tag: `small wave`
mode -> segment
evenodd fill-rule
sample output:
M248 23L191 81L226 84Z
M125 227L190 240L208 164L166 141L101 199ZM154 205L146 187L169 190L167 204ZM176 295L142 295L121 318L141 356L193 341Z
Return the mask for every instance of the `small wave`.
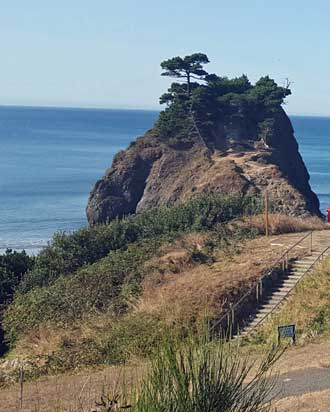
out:
M30 248L0 248L0 255L1 255L5 254L8 249L19 252L25 251L27 255L32 256L37 256L43 248L44 247L32 247Z
M0 254L4 254L7 249L9 249L19 252L25 250L27 254L31 255L35 255L41 251L48 244L48 240L44 239L24 239L24 241L14 240L8 240L0 239Z

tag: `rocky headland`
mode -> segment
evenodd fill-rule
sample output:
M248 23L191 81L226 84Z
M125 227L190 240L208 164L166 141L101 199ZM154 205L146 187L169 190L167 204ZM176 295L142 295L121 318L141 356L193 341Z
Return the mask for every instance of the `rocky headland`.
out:
M299 216L320 215L318 198L311 189L309 182L309 175L299 151L292 125L282 106L284 98L291 93L288 87L280 87L272 80L267 77L261 78L253 87L245 76L232 80L204 74L203 79L208 84L190 83L187 93L187 86L174 82L168 92L160 99L169 105L160 116L154 127L130 144L128 148L115 156L112 165L95 185L90 195L87 207L87 215L90 225L108 222L115 218L163 205L169 205L189 198L199 193L246 194L261 196L267 191L275 210L288 215Z

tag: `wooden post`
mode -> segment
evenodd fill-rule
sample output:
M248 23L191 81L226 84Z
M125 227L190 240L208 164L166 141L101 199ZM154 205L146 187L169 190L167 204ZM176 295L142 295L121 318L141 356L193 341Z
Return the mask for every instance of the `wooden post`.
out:
M23 411L23 399L24 381L24 368L23 363L20 368L19 380L20 386L20 411Z
M265 208L265 234L267 238L269 235L269 206L268 195L268 191L266 191L265 194L265 200L264 204Z
M232 337L233 321L232 316L233 318L233 314L232 303L230 303L230 308L228 314L228 318L229 334L229 339L233 338Z
M288 253L286 253L286 259L285 257L286 261L286 275L288 272L289 266L288 262L289 260Z
M258 303L259 301L259 283L257 283L256 288L256 299Z

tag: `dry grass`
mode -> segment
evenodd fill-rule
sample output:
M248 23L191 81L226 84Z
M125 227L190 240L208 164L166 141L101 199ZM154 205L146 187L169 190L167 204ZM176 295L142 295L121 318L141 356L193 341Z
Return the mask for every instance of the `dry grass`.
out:
M229 299L236 300L239 293L265 272L289 246L302 237L300 233L278 236L273 236L267 239L263 237L246 242L239 248L221 251L216 254L214 263L201 265L191 259L192 250L200 250L205 240L205 235L199 234L190 234L179 239L173 244L164 246L162 256L147 263L149 274L143 284L144 290L141 299L131 302L133 314L140 315L156 315L172 325L194 324L198 327L204 321L206 314L218 316ZM79 347L80 343L92 339L96 342L100 339L104 339L105 331L110 330L114 319L105 314L99 314L91 319L86 320L66 330L42 325L37 331L33 331L21 338L16 347L11 354L12 358L23 358L27 356L34 359L39 359L38 364L42 365L44 361L43 356L56 354L67 341L74 347Z
M317 217L310 217L304 218L282 215L284 214L269 214L269 228L270 234L275 235L289 233L293 233L306 231L311 230L330 230L330 225L326 223L322 220ZM244 227L253 227L257 229L261 233L263 232L265 223L264 215L257 215L253 216L250 216L237 222Z
M279 360L274 368L274 372L281 374L285 374L291 371L295 371L304 369L309 368L330 368L330 339L324 339L324 342L310 343L303 346L292 346L288 348L284 354Z
M182 236L173 243L163 245L160 251L160 256L150 259L145 265L146 272L150 274L145 280L145 282L150 290L159 287L163 281L163 273L178 273L196 266L198 263L191 258L194 251L201 251L207 238L206 233L190 233Z
M137 367L110 367L97 371L89 371L52 377L46 377L34 382L24 383L23 410L31 412L90 412L91 408L95 406L95 401L99 399L103 387L116 386L121 379L132 380L138 378L144 370L144 364ZM325 367L330 357L330 342L325 342L321 344L309 344L302 348L291 347L276 364L274 372L286 373L293 370L314 367ZM330 391L326 391L287 398L276 402L277 412L308 412L315 411L328 412L330 403ZM11 386L0 390L0 412L16 412L20 410L19 405L20 389L18 385ZM85 403L85 409L80 408L81 403Z
M269 238L260 237L254 240L245 242L237 247L218 252L215 256L215 262L211 264L202 264L192 258L194 252L202 250L208 235L199 233L191 233L181 237L171 244L164 245L161 252L161 256L150 260L146 264L146 269L149 274L143 282L143 295L138 301L132 300L131 304L133 312L159 315L169 323L187 323L203 321L206 315L219 315L228 300L236 300L240 291L244 290L270 267L285 249L302 237L302 233L296 233L280 236L273 236ZM52 354L66 341L76 343L96 336L99 331L108 329L113 319L100 314L67 330L57 329L43 325L36 331L26 334L18 343L11 357L25 357L29 355L33 357ZM323 222L316 218L303 219L274 214L270 214L269 219L271 233L299 232L304 230L328 228ZM242 220L238 220L228 226L234 231L241 229L255 227L258 232L262 232L264 223L264 216L253 216Z
M11 357L23 359L30 356L32 354L37 357L55 352L62 343L68 339L72 339L74 332L72 329L68 330L51 327L44 325L36 329L32 330L22 337L15 349L11 354Z
M205 315L218 315L228 300L235 301L239 293L247 288L269 268L275 263L284 250L301 238L301 234L291 234L281 236L263 237L243 243L238 249L221 251L215 256L216 260L213 264L201 265L174 273L166 271L157 277L157 288L155 285L153 275L144 281L144 291L136 310L142 312L160 315L171 323L186 323L205 319ZM295 253L302 253L300 249Z
M147 264L149 274L143 284L143 293L141 299L132 306L134 313L157 315L172 324L204 321L206 315L219 315L227 301L237 299L237 295L265 272L286 249L302 238L303 234L298 232L314 229L319 230L330 228L317 218L302 219L277 215L270 215L270 233L290 233L266 238L262 236L258 238L215 254L215 261L211 264L200 264L192 259L192 251L202 250L206 236L201 234L191 234L181 238L173 244L164 246L162 257L150 260ZM36 404L40 411L56 410L55 405L66 407L68 411L78 412L82 388L85 384L83 393L88 399L89 404L93 404L103 384L117 379L119 373L117 368L107 368L102 372L84 373L77 375L66 375L55 378L44 379L35 383L27 383L25 387L25 402L27 410L32 410ZM39 332L26 335L14 352L15 356L28 353L36 356L54 353L64 340L79 341L97 335L98 331L108 328L111 319L101 315L70 330L57 330L45 327L40 328ZM0 390L0 411L10 412L18 410L18 387ZM299 316L302 320L306 314L301 308L312 297L308 295L300 294L300 305L295 309L288 307L286 316L281 321L289 321L289 316ZM263 216L255 216L234 224L233 228L254 227L263 232ZM307 251L307 244L305 249L300 249L294 252L298 255ZM264 330L268 334L275 328L273 324ZM300 356L302 368L305 360L304 354ZM319 284L330 289L330 284ZM292 367L300 363L292 361ZM133 370L127 367L128 372ZM57 411L61 411L59 406Z
M89 412L96 409L96 401L99 401L102 393L110 387L115 388L121 386L124 380L128 385L134 380L138 379L141 373L143 373L144 368L112 367L108 367L101 371L85 372L77 374L69 374L56 377L47 377L34 382L30 382L24 383L23 390L23 409L20 408L20 385L14 385L10 388L0 390L0 412L16 412L21 411L28 412Z

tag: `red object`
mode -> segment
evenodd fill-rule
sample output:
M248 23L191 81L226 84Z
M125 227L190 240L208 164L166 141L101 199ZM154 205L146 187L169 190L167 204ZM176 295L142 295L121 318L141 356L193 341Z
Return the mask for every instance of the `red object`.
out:
M327 208L327 222L330 223L330 208Z

